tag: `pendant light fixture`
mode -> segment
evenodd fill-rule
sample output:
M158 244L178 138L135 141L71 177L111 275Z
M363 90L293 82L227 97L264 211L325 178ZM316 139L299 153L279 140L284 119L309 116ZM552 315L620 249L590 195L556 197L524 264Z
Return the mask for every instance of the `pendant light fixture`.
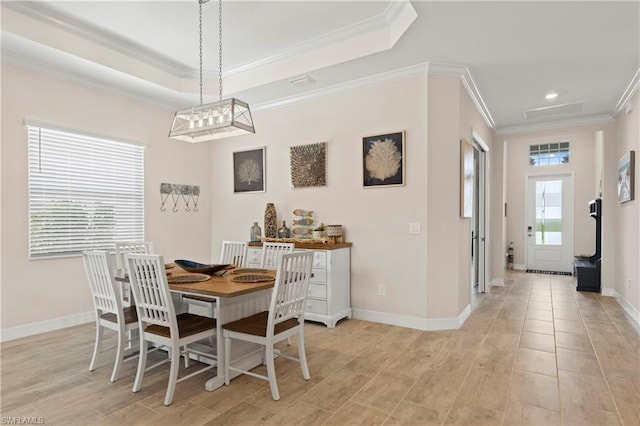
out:
M222 99L222 0L218 1L219 21L219 101L203 105L203 80L202 71L203 67L202 54L202 5L209 0L199 0L199 42L200 70L199 78L200 86L200 106L196 106L176 112L169 135L169 137L189 142L199 142L230 137L255 132L251 114L248 104L235 98Z

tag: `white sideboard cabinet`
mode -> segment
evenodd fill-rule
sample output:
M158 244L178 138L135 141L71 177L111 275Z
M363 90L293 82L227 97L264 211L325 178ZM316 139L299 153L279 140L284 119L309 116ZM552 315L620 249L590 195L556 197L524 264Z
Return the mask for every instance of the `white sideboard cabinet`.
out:
M350 289L350 251L351 243L339 243L330 245L320 244L302 244L296 243L295 251L314 250L313 276L310 281L305 312L305 319L324 323L328 328L333 328L340 319L351 318ZM261 243L250 243L247 260L247 267L256 268L260 267L262 251Z

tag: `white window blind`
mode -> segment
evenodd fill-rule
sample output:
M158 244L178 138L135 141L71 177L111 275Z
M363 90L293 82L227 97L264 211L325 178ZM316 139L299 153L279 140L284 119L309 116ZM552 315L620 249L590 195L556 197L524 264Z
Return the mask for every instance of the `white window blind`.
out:
M27 125L28 135L29 181L29 258L73 255L88 249L113 249L115 241L143 240L144 235L143 166L143 146L31 125Z

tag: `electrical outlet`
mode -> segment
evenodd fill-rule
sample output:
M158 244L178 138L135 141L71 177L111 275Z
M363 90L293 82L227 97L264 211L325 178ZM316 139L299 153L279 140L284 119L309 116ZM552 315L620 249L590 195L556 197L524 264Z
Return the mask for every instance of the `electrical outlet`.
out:
M384 285L379 285L378 288L378 295L381 296L385 296L386 294L386 289Z

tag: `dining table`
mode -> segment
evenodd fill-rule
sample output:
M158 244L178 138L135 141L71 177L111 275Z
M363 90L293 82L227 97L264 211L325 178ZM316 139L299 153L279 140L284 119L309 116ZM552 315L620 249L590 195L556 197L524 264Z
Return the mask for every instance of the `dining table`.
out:
M212 391L222 386L225 382L223 369L225 352L222 325L229 322L269 309L272 288L275 282L276 270L230 267L212 274L196 274L190 273L174 263L166 264L167 279L176 310L176 315L188 311L188 304L182 301L183 296L205 297L215 301L214 317L216 321L216 337L213 346L208 342L198 343L196 349L201 352L205 352L216 356L216 375L205 382L205 390ZM233 364L242 369L251 369L263 363L263 351L259 345L249 343L239 342L233 345L231 355ZM125 272L119 269L116 273L116 281L129 282ZM232 372L230 379L240 374ZM199 361L206 362L204 357ZM193 280L187 279L191 275Z

